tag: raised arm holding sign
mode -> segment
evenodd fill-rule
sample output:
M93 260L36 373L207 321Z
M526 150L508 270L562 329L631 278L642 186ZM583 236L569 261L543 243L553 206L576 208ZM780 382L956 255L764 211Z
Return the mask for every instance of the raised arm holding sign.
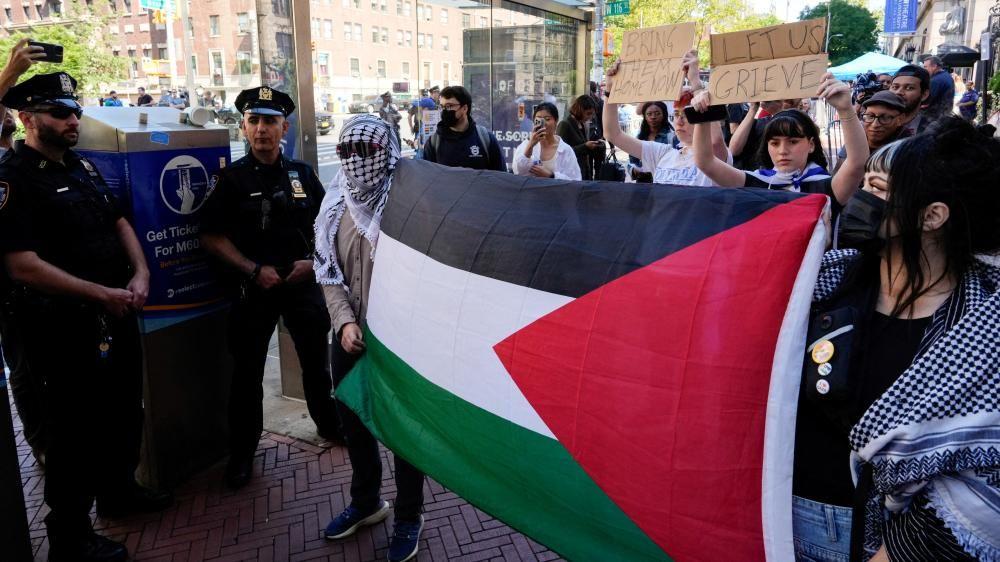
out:
M826 21L821 18L745 31L711 35L713 78L709 87L715 103L723 104L806 97L814 95L822 81L828 65L828 58L824 48Z
M679 24L632 30L624 33L621 63L609 101L614 104L672 100L677 99L684 77L683 56L693 48L695 39L695 23L688 22Z

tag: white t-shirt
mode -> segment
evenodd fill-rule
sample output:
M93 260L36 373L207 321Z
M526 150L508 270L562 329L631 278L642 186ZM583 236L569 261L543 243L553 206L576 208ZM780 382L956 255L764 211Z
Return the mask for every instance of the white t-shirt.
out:
M642 145L642 155L641 159L643 166L640 171L649 172L649 163L653 163L653 183L711 187L717 185L696 167L694 160L694 154L692 149L682 151L674 148L670 145L653 141L640 141ZM732 155L728 152L727 163L732 164Z

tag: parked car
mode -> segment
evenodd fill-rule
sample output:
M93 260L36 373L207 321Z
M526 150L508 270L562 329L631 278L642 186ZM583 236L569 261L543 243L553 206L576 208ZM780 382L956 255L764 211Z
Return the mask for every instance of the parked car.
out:
M316 127L318 135L326 135L334 129L334 122L332 113L316 111Z
M374 113L382 104L380 96L371 96L360 101L352 102L348 107L349 113Z
M217 123L227 125L240 123L242 117L235 107L230 105L231 106L224 106L214 110Z

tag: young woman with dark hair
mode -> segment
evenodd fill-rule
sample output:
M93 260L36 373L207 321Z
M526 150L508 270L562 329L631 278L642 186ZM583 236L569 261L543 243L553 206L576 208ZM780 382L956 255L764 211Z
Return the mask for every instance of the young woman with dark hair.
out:
M597 104L591 96L583 95L576 98L570 106L569 113L566 118L559 122L556 129L556 134L574 150L584 180L594 180L594 168L591 162L603 160L605 152L604 142L597 140L590 140L590 134L597 111Z
M690 92L703 88L699 75L697 52L691 51L684 56L683 63L690 87L682 89L675 104L676 113L674 123L674 131L680 142L679 147L654 141L634 138L622 132L618 124L618 104L607 103L603 116L605 138L613 145L623 150L631 156L640 159L642 166L637 170L652 173L654 183L695 186L712 186L718 184L699 170L695 163L692 147L693 129L683 116L683 109L690 101ZM732 162L732 157L723 140L721 128L716 126L710 141L710 151L724 162ZM606 79L609 89L613 89L613 80L620 66L617 61L608 71Z
M835 176L829 174L817 126L805 113L795 109L784 110L776 114L766 126L758 155L762 167L757 171L742 171L719 159L713 154L709 131L719 128L707 123L695 126L694 140L695 160L700 170L718 184L731 187L758 187L828 195L831 199L833 214L837 215L853 194L862 180L865 162L869 154L866 136L860 122L851 105L851 92L848 86L827 72L816 94L836 109L841 120L845 145L849 155ZM711 104L711 96L706 89L696 95L692 104L698 111L705 111Z
M518 145L514 153L513 170L515 174L520 175L573 180L582 180L582 175L574 149L555 134L558 117L558 110L553 103L543 102L534 107L532 117L535 125L530 137Z
M642 104L639 109L639 114L643 117L636 138L642 141L650 141L669 145L679 149L679 142L668 119L669 111L667 105L661 101L655 101ZM652 172L639 171L644 167L641 159L634 156L629 156L629 171L631 175L637 182L650 183L654 180ZM690 96L688 92L686 100L684 94L678 102L678 106L690 104Z
M850 199L841 216L839 233L855 249L830 251L824 256L816 286L804 361L796 430L793 513L796 557L812 560L890 560L894 562L1000 560L1000 301L1000 269L976 257L1000 252L1000 145L959 118L950 116L934 124L923 134L889 144L875 152L866 165L863 188Z

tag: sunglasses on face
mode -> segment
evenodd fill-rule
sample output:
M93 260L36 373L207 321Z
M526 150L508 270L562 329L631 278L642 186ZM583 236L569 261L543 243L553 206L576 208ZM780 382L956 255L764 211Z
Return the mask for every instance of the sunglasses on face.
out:
M362 158L368 158L384 148L383 146L375 142L353 141L339 143L336 147L338 155L342 160L353 155L359 156Z
M52 108L36 109L32 112L39 113L44 113L49 115L56 119L63 120L68 119L71 115L75 115L79 119L83 113L83 108L57 107Z

